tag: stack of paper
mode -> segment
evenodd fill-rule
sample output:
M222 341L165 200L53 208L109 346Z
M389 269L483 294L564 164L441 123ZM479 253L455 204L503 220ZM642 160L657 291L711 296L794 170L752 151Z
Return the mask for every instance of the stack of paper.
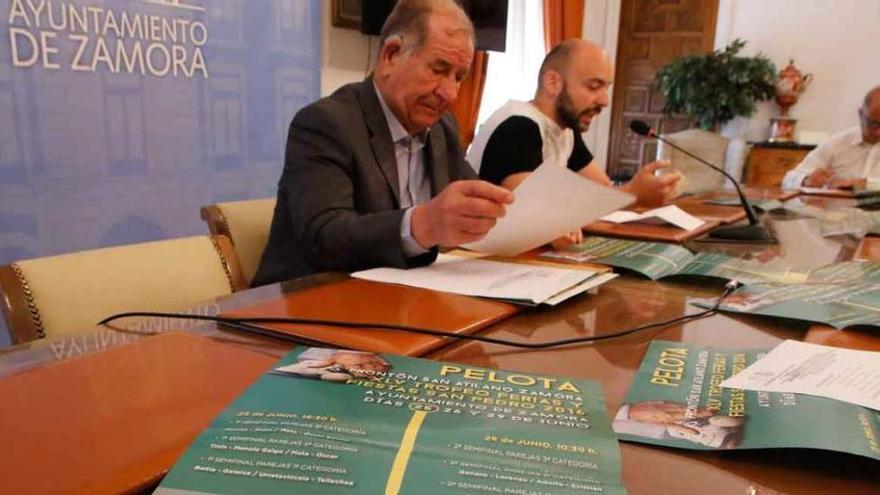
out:
M554 305L573 296L594 288L614 278L614 274L575 268L569 268L477 259L441 254L434 264L419 268L409 269L379 268L352 273L353 277L366 280L404 285L471 296L495 298L517 303L533 305L542 304Z
M669 223L688 231L692 231L703 225L705 221L686 212L677 206L673 205L669 205L639 213L622 210L601 217L602 221L614 223L644 222L665 223Z

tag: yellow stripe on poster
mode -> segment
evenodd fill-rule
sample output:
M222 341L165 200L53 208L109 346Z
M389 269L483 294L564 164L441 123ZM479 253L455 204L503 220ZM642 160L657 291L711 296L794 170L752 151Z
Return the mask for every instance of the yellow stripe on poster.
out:
M385 495L398 495L407 466L411 454L420 428L427 414L425 411L415 411L404 432L399 449L395 457L386 486Z

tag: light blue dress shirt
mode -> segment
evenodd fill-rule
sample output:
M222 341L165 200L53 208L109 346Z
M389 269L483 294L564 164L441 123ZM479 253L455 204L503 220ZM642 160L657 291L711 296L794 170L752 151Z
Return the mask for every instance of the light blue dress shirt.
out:
M400 194L399 201L400 207L406 209L401 224L401 237L404 253L410 257L416 256L427 252L412 236L411 225L411 219L413 208L418 205L426 203L431 200L431 187L426 172L424 162L424 149L428 136L429 129L417 135L409 134L387 105L374 83L375 90L392 138L398 171L398 183Z

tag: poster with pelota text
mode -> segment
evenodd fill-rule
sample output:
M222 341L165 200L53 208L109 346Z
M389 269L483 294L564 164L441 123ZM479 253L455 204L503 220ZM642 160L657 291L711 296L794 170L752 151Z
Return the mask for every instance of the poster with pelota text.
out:
M811 448L849 453L880 460L880 412L827 398L789 393L758 392L720 387L723 381L747 367L771 349L746 350L722 349L695 346L679 342L653 341L642 362L634 382L612 421L613 428L621 440L688 449L709 450L777 448Z
M309 348L292 352L224 411L182 456L155 493L164 495L189 493L408 494L462 493L561 494L622 494L619 449L609 422L598 382L506 371L390 355L322 348Z

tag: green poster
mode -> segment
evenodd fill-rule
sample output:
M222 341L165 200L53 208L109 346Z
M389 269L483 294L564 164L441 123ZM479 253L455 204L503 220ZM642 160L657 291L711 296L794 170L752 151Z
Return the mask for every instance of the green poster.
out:
M582 262L588 261L627 269L641 274L653 280L671 276L697 276L739 280L744 283L763 281L774 281L782 283L793 283L806 281L806 272L791 269L779 256L778 250L768 249L750 259L740 259L717 253L700 253L695 255L683 247L672 244L646 242L598 237L588 237L581 243L567 251L549 251L541 256L565 259Z
M870 262L841 262L812 271L804 283L783 285L770 283L745 285L724 299L719 308L723 311L795 319L825 324L839 329L855 325L871 325L880 326L880 263ZM716 301L699 299L690 302L702 307L712 307Z
M227 408L181 457L155 493L162 494L287 494L376 494L493 493L532 494L626 493L620 481L619 450L607 416L598 382L503 371L397 356L331 349L311 348L292 352Z
M587 237L579 244L566 251L550 251L541 255L547 257L567 259L581 262L588 261L623 268L634 271L654 280L676 273L689 262L693 259L694 255L685 248L671 244L644 242L602 237Z
M836 285L851 283L880 283L880 263L874 262L847 261L837 263L813 270L809 275L808 282L813 283L838 284Z
M719 308L723 311L795 319L824 324L840 329L855 325L880 325L880 284L871 283L774 285L746 285L725 298ZM693 302L699 306L710 307L715 301L698 300Z
M622 440L698 450L776 448L810 448L845 452L880 460L880 412L866 408L825 398L796 394L745 391L719 387L721 382L754 362L770 350L724 350L694 346L678 342L653 341L646 354L634 382L613 421L614 430Z
M675 275L684 275L714 277L729 280L737 280L743 283L749 283L769 281L786 284L804 282L808 276L809 271L797 270L793 269L779 257L775 250L769 249L750 259L741 259L718 253L703 252L699 253L684 267L678 271Z

